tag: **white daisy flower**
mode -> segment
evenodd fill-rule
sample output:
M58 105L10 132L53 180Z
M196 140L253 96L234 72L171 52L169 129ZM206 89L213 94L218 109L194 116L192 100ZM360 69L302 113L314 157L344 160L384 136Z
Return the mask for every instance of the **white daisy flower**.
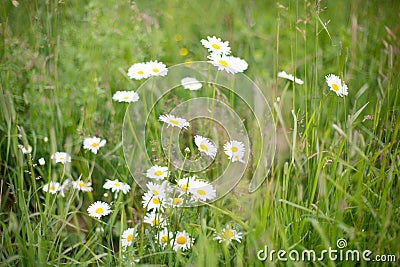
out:
M168 171L168 167L158 166L160 165L155 165L148 169L146 173L146 177L158 180L161 180L167 177L168 177L169 173Z
M226 225L226 227L222 229L222 231L218 233L215 233L215 236L213 240L218 240L219 244L220 243L224 242L229 243L233 241L237 241L237 242L241 243L242 235L242 233L233 228L229 225Z
M150 192L154 195L156 196L160 196L164 197L166 193L167 189L167 182L165 181L161 184L159 184L151 182L147 183L146 185L148 189L148 192Z
M99 219L103 216L105 216L111 213L111 210L109 204L106 203L101 201L96 201L88 207L87 211L88 213L91 217L95 217Z
M157 233L157 236L158 242L163 249L167 246L168 242L170 242L173 237L173 233L168 231L168 229L167 228L163 228L162 230Z
M44 185L43 187L43 191L53 194L56 194L59 190L60 192L60 183L51 181L49 183Z
M115 101L121 102L125 102L129 103L131 102L135 102L139 100L139 96L136 92L132 91L118 91L113 95L112 99Z
M181 232L180 230L179 232L177 232L174 239L170 241L171 243L171 245L175 251L179 251L177 250L182 249L182 251L189 250L193 244L194 243L194 239L193 237L192 239L186 231Z
M72 187L77 190L85 192L89 192L93 190L91 182L85 182L80 179L79 179L75 181L72 181Z
M149 61L151 62L147 62L146 64L151 75L154 76L163 76L167 75L168 70L166 67L166 65L161 62L155 61Z
M161 196L156 196L151 193L151 192L147 192L142 196L142 200L143 208L144 208L148 210L155 209L157 209L162 212L165 204L165 198Z
M231 56L231 67L234 71L236 73L240 72L244 72L248 67L248 63L244 60L238 57L235 57Z
M328 74L330 75L325 76L326 80L326 82L330 88L330 90L334 91L337 95L342 97L348 95L348 89L347 85L343 82L341 81L340 77L337 76L333 74Z
M296 77L295 78L292 74L288 74L284 71L282 71L278 73L278 77L287 79L293 81L298 84L301 85L305 83L300 79Z
M166 225L166 221L158 210L154 209L153 211L147 212L144 218L144 222L149 224L154 227L165 227Z
M248 68L248 66L247 62L239 58L231 56L220 55L214 54L212 54L207 57L211 60L210 63L219 68L217 69L220 70L225 70L226 72L234 74L235 73L242 72Z
M71 162L71 157L68 153L64 152L57 152L55 153L51 156L51 159L54 159L56 163L57 163L61 162L59 163L65 164L67 162Z
M224 144L224 151L225 153L232 162L238 161L243 162L243 158L245 150L245 148L243 142L232 140L233 141L228 141L228 142Z
M112 192L116 192L117 194L120 190L121 191L125 194L128 193L131 187L127 184L119 181L118 179L114 180L109 180L107 179L105 184L103 186L104 189L111 189Z
M132 79L140 80L143 79L150 77L151 74L148 65L145 63L135 63L137 64L133 64L128 70L128 76Z
M43 157L38 160L39 165L43 166L44 164L45 166L45 162L46 163L44 158Z
M196 200L200 200L203 201L215 199L216 195L216 191L212 185L204 181L202 181L196 180L188 190Z
M130 246L133 244L134 240L138 235L135 228L128 228L123 232L121 242L123 249L126 249L126 247Z
M177 181L178 185L182 191L186 193L187 191L195 185L196 181L197 181L195 176L191 176L189 177L183 178Z
M210 37L209 35L207 38L207 40L203 39L201 41L202 45L206 48L207 48L210 53L213 53L219 55L229 55L231 51L231 48L229 47L229 43L228 41L222 42L221 39L214 36Z
M23 154L30 154L32 151L32 147L29 145L24 145L26 146L20 145L18 145L19 150L20 149Z
M159 116L159 120L163 122L168 124L168 126L171 126L180 128L180 129L189 127L189 123L185 119L177 117L176 117L173 115L165 114L167 115L161 115Z
M186 89L188 89L192 91L197 90L198 90L202 87L202 83L200 83L197 79L189 77L188 77L181 79L181 85Z
M202 152L214 159L216 155L217 151L217 149L215 146L209 139L199 135L197 135L194 137L194 141L200 152Z
M183 203L184 200L182 196L180 195L175 195L177 196L169 197L167 200L167 202L168 206L175 207L180 207Z
M106 140L102 140L99 138L94 136L94 137L84 139L83 148L91 151L95 154L97 154L98 150L106 144Z

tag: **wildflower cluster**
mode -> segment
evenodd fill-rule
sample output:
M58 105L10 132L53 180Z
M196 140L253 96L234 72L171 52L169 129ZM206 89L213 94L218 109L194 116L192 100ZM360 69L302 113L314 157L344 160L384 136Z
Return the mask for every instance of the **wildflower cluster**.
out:
M154 244L153 249L188 252L196 242L196 232L193 225L180 221L182 214L189 211L181 209L181 207L212 201L217 198L217 191L211 181L212 177L190 173L176 173L171 169L169 164L164 164L160 161L147 169L142 175L148 179L145 190L141 198L143 216L141 221L144 234L139 231L139 224L121 230L120 242L123 258L131 264L139 261L135 254L139 251L138 242L150 241ZM249 67L246 61L231 55L231 49L228 42L215 37L207 37L207 40L200 40L210 53L207 57L212 65L223 71L233 74L245 71ZM244 163L246 148L243 142L239 140L228 140L221 147L211 138L196 133L190 142L197 148L197 154L214 160L219 151L223 151L229 161L235 164ZM87 206L87 214L91 217L100 220L109 215L120 210L118 206L122 197L131 191L131 185L117 179L106 179L101 187L106 190L110 190L114 197L115 201L108 203L97 199ZM50 181L42 187L43 191L49 194L64 197L66 190L73 190L73 192L93 192L92 182L89 176L86 180L81 176L77 179L67 179L63 181ZM162 62L154 61L132 64L127 73L128 77L135 80L139 80L157 76L162 77L168 75L168 70ZM234 241L241 242L242 233L228 224L220 231L214 230L214 239L220 243L224 242L228 244ZM177 128L184 131L191 127L189 121L173 114L164 113L158 115L158 121L171 128ZM108 141L96 136L92 136L82 139L83 149L95 156L105 148ZM139 95L133 91L117 91L111 98L116 102L133 103L141 100ZM192 91L201 90L203 84L197 78L188 76L181 79L180 83L184 89ZM73 159L68 152L58 151L51 155L51 160L56 164L60 163L64 165L71 163ZM20 150L25 154L32 154L32 147L28 145L24 146L20 145ZM41 166L47 162L42 157L38 162ZM195 219L197 214L193 213L189 216L185 215L185 219L191 216ZM191 151L184 150L187 154Z

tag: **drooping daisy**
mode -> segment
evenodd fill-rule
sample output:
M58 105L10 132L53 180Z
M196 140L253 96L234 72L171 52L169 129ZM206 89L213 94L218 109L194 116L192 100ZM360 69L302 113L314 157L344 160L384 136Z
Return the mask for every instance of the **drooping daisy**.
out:
M116 192L117 194L120 190L121 191L125 194L128 193L131 187L127 184L119 181L118 179L114 180L109 180L107 179L105 184L103 186L104 189L111 189L112 192Z
M189 176L191 177L186 177L179 180L178 181L177 183L181 190L185 193L191 188L195 185L196 181L196 177L194 176Z
M224 151L225 153L232 162L238 161L243 162L243 158L245 150L244 144L242 142L234 140L230 141L228 141L228 142L224 144Z
M287 79L293 81L298 84L301 85L305 83L300 79L296 77L295 78L292 74L288 74L284 71L280 71L282 72L278 72L278 77Z
M148 192L151 192L153 195L158 196L162 196L164 197L166 193L167 189L167 183L166 181L161 184L154 183L152 182L148 182L146 185L148 189Z
M183 251L188 250L190 249L194 242L194 238L193 237L192 239L186 231L180 231L178 232L177 232L174 239L172 241L171 239L171 244L174 250L177 251L180 249Z
M248 65L247 62L239 58L231 56L220 55L214 54L212 54L207 57L211 60L210 63L219 68L217 69L220 70L225 70L226 72L234 74L235 73L242 72L247 69Z
M158 180L161 180L167 177L168 177L169 173L168 171L168 167L158 166L160 165L155 165L148 169L146 173L146 177Z
M50 181L49 183L44 185L43 187L43 191L53 194L56 194L60 189L60 184L61 183L57 182Z
M148 210L155 209L157 209L162 212L165 205L165 198L161 196L156 196L151 193L151 192L147 192L142 196L142 200L143 208L144 208Z
M189 123L185 119L177 117L176 117L173 115L165 114L167 115L161 115L159 116L159 120L163 122L168 124L168 126L171 126L180 128L180 129L189 127Z
M186 89L188 89L192 91L197 90L198 90L202 87L202 83L200 83L197 79L189 77L188 77L181 79L181 85Z
M137 64L133 64L128 70L128 76L132 79L140 80L143 79L150 77L151 74L147 64L145 63L135 63Z
M159 211L155 209L154 209L151 211L146 213L145 217L144 218L144 222L149 224L154 227L165 227L166 225L166 220L164 219Z
M121 102L125 102L129 103L131 102L135 102L139 100L139 96L136 92L132 91L118 91L113 95L112 99L115 101Z
M163 228L162 230L157 233L157 236L158 242L163 249L164 249L173 237L173 233L168 231L168 229L167 228Z
M326 80L326 82L330 88L330 90L334 91L337 95L343 97L348 95L348 88L346 84L345 83L341 81L340 77L337 76L333 74L328 74L330 75L325 76Z
M68 153L64 152L57 152L55 153L51 156L51 159L54 159L56 163L57 163L61 162L59 163L65 164L67 162L71 162L71 157Z
M126 247L131 246L133 243L135 239L138 235L135 228L129 228L125 230L122 235L121 242L123 248L126 249Z
M226 227L222 229L222 231L218 233L215 233L215 235L214 240L218 240L219 243L226 242L227 244L233 241L237 241L237 242L241 243L242 235L242 233L233 228L229 225L226 225Z
M44 158L43 157L38 160L39 165L43 166L44 164L45 166L45 162L46 163Z
M209 139L199 135L197 135L194 137L194 141L200 152L204 153L214 159L216 155L217 151L217 149L215 146Z
M206 201L207 200L211 200L215 198L216 196L216 191L212 185L204 181L195 181L192 185L188 190L196 200Z
M32 151L32 147L29 145L24 145L26 146L20 145L18 145L19 150L20 149L23 154L30 154Z
M206 48L207 48L209 52L214 54L221 55L229 55L231 51L231 49L229 46L229 42L227 41L223 42L221 39L214 36L210 37L209 35L207 38L207 40L203 39L201 41L202 45Z
M83 148L91 151L95 154L97 154L98 150L106 144L106 140L102 140L99 138L95 136L93 137L84 139Z
M166 67L166 65L161 62L158 62L157 60L155 61L151 61L146 63L147 66L149 71L152 76L163 76L167 75L168 70Z
M75 189L80 190L78 191L89 192L93 190L93 189L91 185L91 182L85 182L80 179L79 179L75 181L72 181L72 187Z
M88 207L87 211L90 216L98 218L98 219L111 213L111 210L109 204L106 203L101 201L96 201Z

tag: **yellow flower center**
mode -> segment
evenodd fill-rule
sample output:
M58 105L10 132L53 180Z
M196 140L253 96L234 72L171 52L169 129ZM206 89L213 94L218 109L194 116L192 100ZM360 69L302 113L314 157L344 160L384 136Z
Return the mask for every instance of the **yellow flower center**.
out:
M180 51L180 55L182 56L186 56L188 53L188 49L184 48L181 48Z
M332 88L336 91L340 90L339 89L339 86L336 84L332 84Z
M95 213L100 214L102 214L104 212L103 208L99 207L97 209L96 207Z
M158 176L160 176L164 173L160 170L156 170L158 171L155 171L155 175Z
M234 234L232 230L227 230L223 232L222 235L224 238L229 239L233 238Z
M54 191L55 190L55 186L51 185L49 188L50 191Z
M220 59L222 60L219 60L219 64L225 67L228 67L228 63L224 60Z
M159 69L158 68L154 68L152 69L154 73L158 73L159 71Z
M158 195L160 193L156 190L154 189L150 191L155 195Z
M176 120L171 119L170 122L170 123L175 125L179 125L179 122Z
M84 187L85 185L85 183L83 182L81 182L77 185L80 187Z
M128 100L129 98L129 96L124 96L123 98L124 100Z
M120 187L121 185L121 183L117 182L115 183L114 184L115 187Z
M197 192L198 194L203 196L207 194L206 193L204 190L200 189L198 189Z
M157 198L153 198L152 200L153 204L157 204L156 205L160 204L160 200Z
M64 157L60 157L59 159L60 161L64 161L66 159Z
M236 147L232 147L231 150L233 152L238 152L238 148Z
M181 203L183 201L179 198L174 198L173 201L173 205L176 205Z
M220 49L220 45L216 44L212 44L212 48L219 50Z
M144 74L145 73L141 70L140 70L136 73L140 75Z
M185 244L187 239L187 238L183 236L179 236L177 239L177 243L181 245Z
M200 147L201 149L206 151L207 153L208 151L208 147L206 145L202 144L200 144Z
M159 220L156 219L152 221L153 223L153 225L158 226L159 226Z
M98 143L94 142L90 145L93 147L98 147L100 145Z
M127 239L128 242L131 242L133 239L133 234L129 234L126 239Z
M164 243L168 242L168 236L165 235L161 237L161 242Z

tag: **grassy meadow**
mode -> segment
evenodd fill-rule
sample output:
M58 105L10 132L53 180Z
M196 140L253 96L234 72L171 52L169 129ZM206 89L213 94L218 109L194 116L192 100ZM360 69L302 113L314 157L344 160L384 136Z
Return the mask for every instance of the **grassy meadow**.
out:
M309 0L255 1L228 0L218 1L159 1L1 0L0 8L0 266L198 266L397 266L400 261L400 117L400 2L369 0L313 1ZM163 243L160 237L161 225L145 224L146 210L141 200L145 192L135 181L126 163L122 133L128 104L113 101L116 91L136 91L145 81L128 78L127 72L132 64L157 60L168 66L207 60L208 51L199 41L213 35L229 42L233 54L247 61L248 69L244 72L261 90L268 102L276 130L276 149L271 167L261 187L251 194L248 189L258 155L259 138L250 139L251 147L247 147L252 162L238 185L228 194L217 201L194 207L167 207L162 215L168 230L168 242ZM182 101L199 96L220 100L229 104L237 113L250 133L254 127L252 115L238 97L221 88L206 84L198 91L175 90L165 96L149 119L146 151L154 165L169 166L171 182L190 174L170 166L158 140L161 124L155 117L167 113ZM194 122L182 136L181 152L191 159L199 158L199 153L192 139L196 133L218 141L218 153L210 168L196 175L211 182L223 172L229 161L222 152L226 135L217 124L210 130L207 124ZM344 250L371 251L370 261L329 260L328 256L314 260L279 260L276 251L272 260L259 258L262 249L292 251L314 250L317 256L329 248L336 249L342 245ZM342 98L329 89L324 76L332 73L340 77L348 86L348 95ZM91 217L87 210L96 200L110 204L111 213L101 218ZM84 139L94 135L107 141L95 154L83 147ZM128 193L114 192L103 187L107 180L117 180L130 186ZM72 162L57 163L50 157L56 152L68 152ZM92 190L79 190L65 183L80 180L91 184ZM303 80L303 85L278 77L279 71L285 71ZM177 249L178 233L186 232L187 247ZM68 188L55 194L50 193L50 180ZM241 233L239 238L219 243L216 237L226 238ZM135 232L128 240L124 234L128 228ZM22 151L29 146L33 149L27 153ZM128 246L123 245L124 238L130 242ZM236 232L225 232L231 226ZM140 100L147 98L139 93Z

